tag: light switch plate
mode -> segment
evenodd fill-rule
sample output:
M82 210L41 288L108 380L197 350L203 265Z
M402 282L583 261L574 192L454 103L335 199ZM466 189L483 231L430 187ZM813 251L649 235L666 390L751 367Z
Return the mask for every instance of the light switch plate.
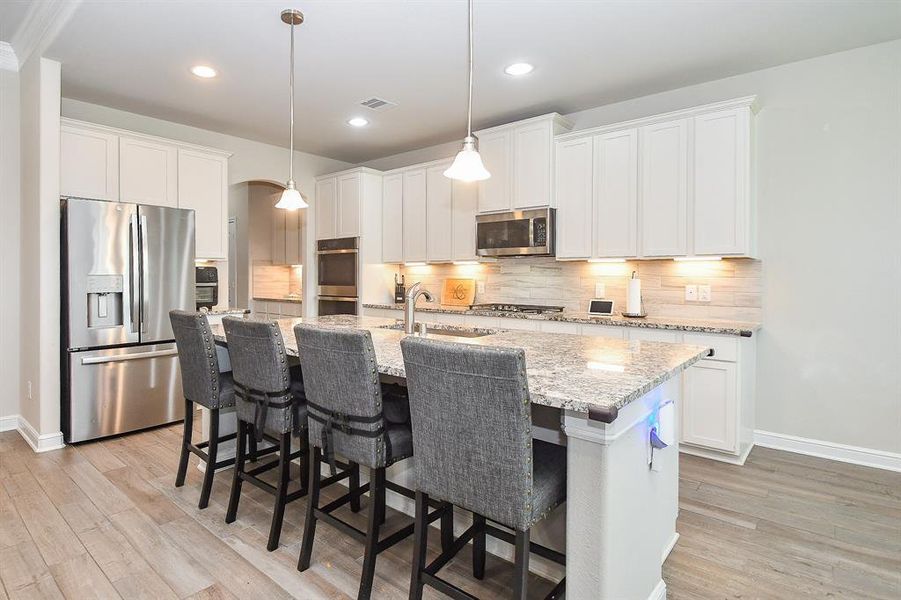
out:
M698 301L698 285L685 285L685 301Z
M711 297L711 285L698 285L698 297L699 301L704 302L710 302L712 298Z
M485 292L485 282L480 280L476 282L476 290L478 294L484 294Z
M595 294L594 294L596 298L603 298L606 296L605 291L605 283L596 283L595 286Z

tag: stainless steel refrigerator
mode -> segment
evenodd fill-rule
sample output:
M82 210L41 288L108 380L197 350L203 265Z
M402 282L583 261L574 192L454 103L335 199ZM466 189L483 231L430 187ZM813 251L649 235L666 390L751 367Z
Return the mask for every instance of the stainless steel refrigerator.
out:
M176 348L168 314L171 309L194 310L195 218L192 210L64 197L61 201L62 376L62 428L66 442L78 442L141 429L184 419L184 406Z

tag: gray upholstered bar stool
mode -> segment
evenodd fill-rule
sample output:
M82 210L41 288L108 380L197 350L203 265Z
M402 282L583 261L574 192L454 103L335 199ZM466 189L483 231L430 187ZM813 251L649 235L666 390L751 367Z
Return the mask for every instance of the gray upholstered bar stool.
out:
M530 542L530 528L566 499L566 448L532 439L531 408L523 349L478 346L406 336L401 342L409 394L415 455L416 499L416 532L410 598L421 599L425 583L456 599L470 599L474 597L437 576L438 571L472 539L474 577L484 577L486 533L515 545L514 599L526 599L530 551L564 565L563 554ZM426 564L427 525L424 518L429 499L444 500L473 513L473 524L431 564ZM564 592L564 578L546 598L560 598ZM514 536L490 524L489 520L516 531Z
M324 328L299 323L294 329L300 359L303 365L309 427L309 442L314 456L310 464L310 493L307 504L307 513L298 570L309 569L317 521L321 520L366 544L358 599L368 599L371 595L377 555L414 533L412 523L379 540L380 527L385 519L387 489L414 499L413 491L386 480L386 467L414 454L406 398L398 398L380 383L371 336L367 330ZM354 467L361 465L369 468L370 482L319 508L320 487L342 480L347 475L335 473L335 452L348 459ZM350 502L359 502L359 494L369 490L368 530L364 532L330 514L336 509ZM428 515L430 521L440 517L448 538L452 535L452 512L446 504ZM319 463L323 452L332 467L332 476L322 481Z
M193 453L205 461L206 465L198 507L204 510L208 505L215 470L234 464L233 458L217 462L218 444L235 438L235 433L219 437L219 425L220 409L233 407L235 403L233 383L231 373L221 373L214 340L208 321L202 313L177 310L171 310L169 316L177 346L185 405L184 428L175 487L183 487L187 471L189 455ZM195 402L210 411L210 424L209 439L196 445L192 443L194 408Z
M225 317L223 321L229 355L232 364L236 401L237 429L237 445L234 474L226 519L229 524L236 519L242 484L246 481L276 496L267 548L274 551L278 546L286 505L307 494L307 472L306 411L303 383L299 368L290 369L282 336L275 322ZM248 437L252 436L257 443L270 438L277 443L278 458L248 470L246 466ZM299 489L289 493L291 460L301 459L301 484ZM277 484L273 486L258 476L274 468L278 470ZM291 436L299 436L300 448L292 453Z

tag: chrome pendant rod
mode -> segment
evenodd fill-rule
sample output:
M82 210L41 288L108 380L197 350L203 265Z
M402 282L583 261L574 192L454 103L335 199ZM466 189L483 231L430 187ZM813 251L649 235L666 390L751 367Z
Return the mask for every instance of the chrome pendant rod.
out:
M469 79L468 86L468 108L467 131L467 137L472 137L472 102L473 80L473 0L468 0L468 51L468 56L469 64L468 75Z
M295 52L295 42L294 38L295 24L292 18L290 26L291 33L290 44L290 72L289 76L290 100L290 138L289 145L290 149L289 160L289 181L293 183L293 155L294 133L294 105L295 101L294 90Z

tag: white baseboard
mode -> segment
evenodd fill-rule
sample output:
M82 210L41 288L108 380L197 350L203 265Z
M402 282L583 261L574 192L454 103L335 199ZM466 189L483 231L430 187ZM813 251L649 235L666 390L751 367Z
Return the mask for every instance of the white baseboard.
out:
M675 532L671 540L664 549L661 560L661 564L665 562L672 551L676 545L680 537L680 533Z
M736 455L689 445L680 442L679 447L679 451L683 453L740 466L744 464L753 447L753 444L748 444L739 455Z
M0 418L0 432L15 430L18 428L19 419L19 415L10 415L1 417Z
M60 449L65 446L62 432L56 432L49 434L39 434L29 422L20 415L16 417L17 423L17 429L20 434L36 453L41 453Z
M648 598L648 600L666 600L667 594L666 585L662 578L657 584L652 592Z
M901 472L901 454L878 450L782 434L756 430L754 436L755 445L849 463L893 471Z

